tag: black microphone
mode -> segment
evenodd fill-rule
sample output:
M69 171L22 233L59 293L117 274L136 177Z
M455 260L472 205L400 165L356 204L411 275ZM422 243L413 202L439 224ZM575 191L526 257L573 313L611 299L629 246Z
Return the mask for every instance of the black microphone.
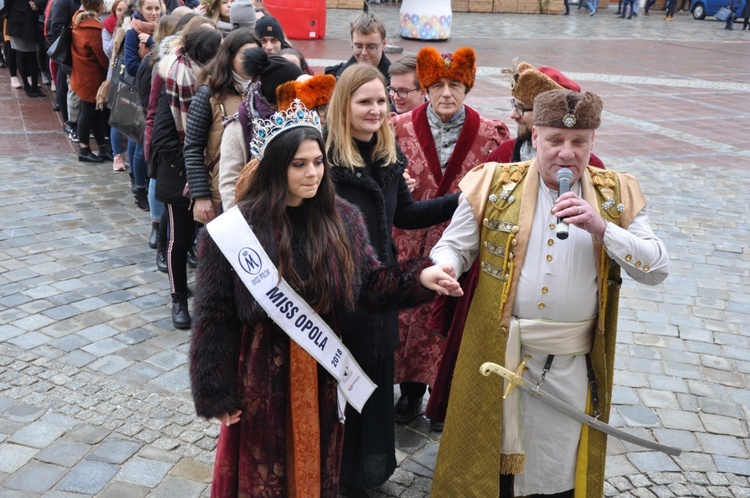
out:
M558 183L558 198L565 193L570 191L571 183L573 178L573 174L571 170L567 168L561 168L556 175L556 180ZM563 240L567 239L569 235L569 229L568 224L564 223L563 219L557 217L557 223L555 232L558 239Z

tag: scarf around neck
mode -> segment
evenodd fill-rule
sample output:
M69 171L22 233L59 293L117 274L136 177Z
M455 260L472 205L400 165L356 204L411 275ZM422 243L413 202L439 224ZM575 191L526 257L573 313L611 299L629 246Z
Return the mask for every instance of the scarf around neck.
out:
M175 53L176 58L168 70L167 78L165 82L165 87L168 101L176 126L180 140L184 140L188 109L195 93L195 85L198 75L202 69L200 65L192 61L188 55L181 48Z

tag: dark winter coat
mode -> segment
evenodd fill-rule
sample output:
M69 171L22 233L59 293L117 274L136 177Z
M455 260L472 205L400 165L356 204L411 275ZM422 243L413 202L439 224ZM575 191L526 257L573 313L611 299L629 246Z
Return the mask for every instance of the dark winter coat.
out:
M51 45L60 35L64 27L70 24L74 14L81 8L80 2L76 0L54 0L50 14L50 19L48 20L46 36Z
M136 74L135 83L143 108L148 110L151 89L153 68L151 64L152 53L149 53L143 60L141 66Z
M125 38L123 43L124 47L124 56L127 73L135 77L137 73L142 61L141 55L139 51L140 46L139 35L135 29L129 29L126 33ZM131 18L146 22L139 13L135 13ZM146 45L150 48L153 44L153 38L151 35Z
M5 25L5 35L31 41L36 41L41 33L41 27L39 24L39 15L43 14L46 4L46 0L33 0L38 9L36 12L30 7L27 0L7 0L3 11L7 19Z
M206 169L205 152L213 122L213 109L210 101L211 97L211 91L207 85L202 85L197 91L191 102L186 123L184 153L187 177L190 187L190 199L211 198L211 190L210 179Z
M408 161L399 148L397 162L386 166L378 165L372 168L376 175L370 177L365 168L358 168L354 171L343 165L332 164L331 173L338 195L359 208L364 218L370 240L380 261L387 266L397 261L396 249L391 236L393 227L408 229L425 228L449 220L457 206L458 194L443 197L427 201L415 202L412 198L403 176ZM398 313L380 313L348 312L342 314L340 320L342 334L346 344L360 363L369 364L384 355L392 355L398 344Z
M183 153L183 144L179 137L174 119L171 112L166 93L166 87L161 88L157 102L154 125L151 137L150 155L151 167L157 181L156 198L161 201L176 206L189 207L189 200L183 196L183 191L186 181Z
M355 57L353 56L347 61L331 66L325 68L325 74L329 74L333 75L338 79L347 68L358 63ZM390 75L389 70L391 62L386 56L384 52L377 67L383 75L388 83L390 80Z
M74 23L71 49L73 62L70 81L71 87L81 100L90 103L96 101L96 94L101 84L106 78L109 61L102 47L102 24L97 18L87 18L76 24Z
M288 422L290 339L266 315L243 284L206 230L200 236L190 360L191 387L197 414L209 418L240 409L242 413L240 421L228 427L222 426L218 444L212 486L212 496L223 498L241 496L252 498L289 496L286 484ZM432 264L427 258L409 261L393 267L381 267L370 245L361 216L353 206L338 198L336 205L353 251L354 265L352 284L359 305L369 309L395 310L430 300L434 294L421 286L417 277L423 268ZM342 425L338 422L336 404L336 383L322 367L317 366L321 453L321 498L336 498L338 494L338 470L341 461ZM272 230L255 224L254 231L272 260L276 260ZM339 295L336 276L341 272L336 263L329 262L334 295ZM333 312L322 317L336 332L339 328ZM239 206L246 220L251 224L248 206Z

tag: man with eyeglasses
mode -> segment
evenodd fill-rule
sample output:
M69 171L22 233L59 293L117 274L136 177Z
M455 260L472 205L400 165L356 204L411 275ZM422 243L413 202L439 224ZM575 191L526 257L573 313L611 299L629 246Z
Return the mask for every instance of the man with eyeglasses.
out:
M517 138L504 142L486 158L487 162L511 163L529 160L536 157L536 150L532 147L531 136L534 117L533 108L533 101L536 96L546 91L563 88L577 92L581 92L580 86L555 68L548 66L540 66L536 68L525 62L521 62L513 71L511 86L511 109L510 116L517 124ZM590 164L604 169L602 161L591 153Z
M471 47L461 47L453 53L441 54L433 47L426 47L418 52L416 72L420 87L426 91L430 99L409 112L392 118L399 146L409 160L408 172L416 182L412 195L415 200L426 200L458 191L458 184L466 172L484 161L487 154L510 136L507 126L500 121L488 120L463 102L474 84L476 71L476 55ZM397 423L406 423L423 414L422 403L427 386L432 386L445 341L430 331L427 325L432 309L431 304L400 313L399 324L400 345L396 353L394 383L400 384L401 395L395 406L394 418ZM418 256L427 256L447 224L442 224L427 229L404 231L396 229L393 234L400 258L404 259ZM441 420L430 420L433 430L441 430Z
M388 89L389 96L391 100L392 107L396 114L403 114L408 112L425 102L426 96L425 90L421 88L416 72L417 66L417 60L416 56L410 55L402 58L392 63L390 67L390 85Z
M350 38L353 55L349 60L326 68L324 74L332 74L337 78L350 66L357 63L366 63L377 67L386 79L389 80L389 67L391 63L384 53L386 42L386 29L384 21L378 16L370 12L366 12L359 15L352 24Z

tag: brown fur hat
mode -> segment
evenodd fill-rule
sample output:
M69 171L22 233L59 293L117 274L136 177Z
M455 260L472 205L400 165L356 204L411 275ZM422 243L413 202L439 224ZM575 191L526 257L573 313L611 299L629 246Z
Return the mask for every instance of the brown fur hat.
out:
M442 78L459 81L467 85L467 93L474 86L476 71L476 56L474 50L470 47L460 47L453 53L440 54L434 47L425 47L418 52L417 59L417 75L422 88L426 89Z
M333 75L320 74L305 78L304 75L297 80L285 83L279 86L276 91L277 96L278 108L280 110L289 108L295 98L299 98L305 107L312 110L319 106L326 105L330 102L336 79Z
M534 113L534 125L568 129L595 129L600 126L603 103L599 96L590 92L577 92L565 89L546 91L538 95L533 101Z
M580 86L556 69L549 66L541 66L536 68L525 62L521 62L513 73L511 85L511 93L514 98L527 105L532 105L535 97L544 92L551 90L564 88L578 92L582 91Z

